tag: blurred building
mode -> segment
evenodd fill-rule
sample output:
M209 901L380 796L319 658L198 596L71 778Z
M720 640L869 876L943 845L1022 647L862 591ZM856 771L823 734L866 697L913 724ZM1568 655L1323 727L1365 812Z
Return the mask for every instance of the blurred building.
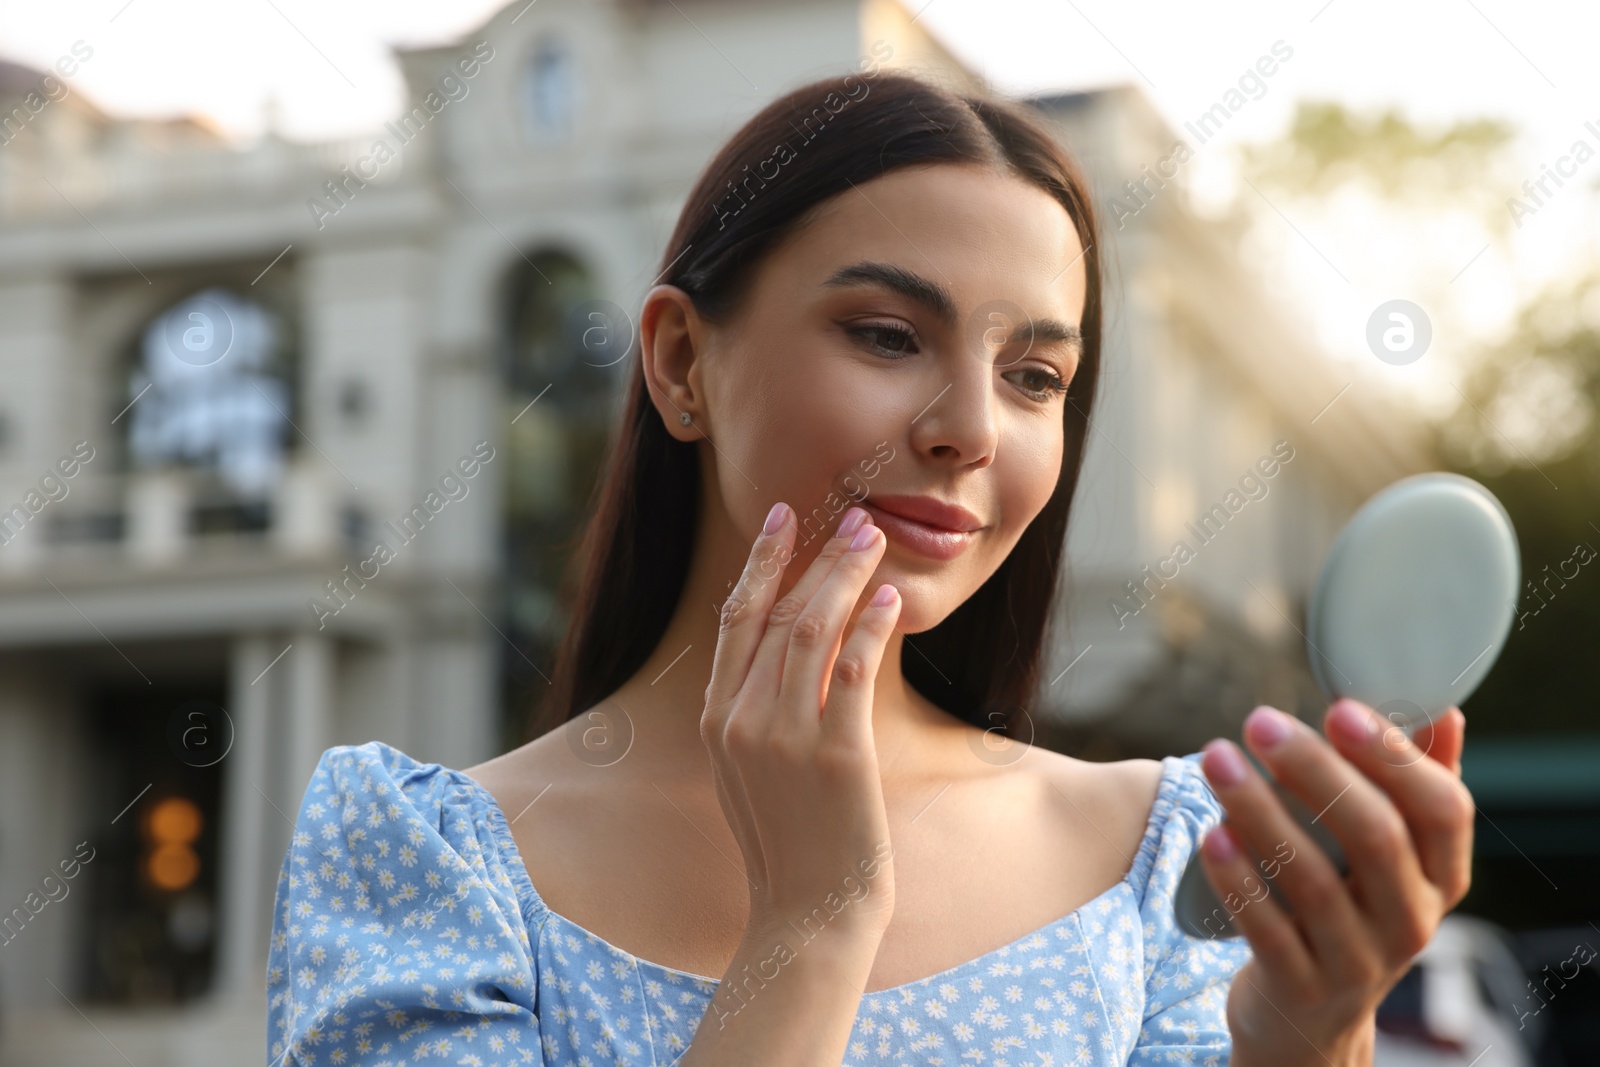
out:
M1068 537L1064 622L1041 695L1041 733L1082 754L1117 757L1193 751L1212 737L1235 733L1245 714L1259 703L1319 716L1325 704L1309 673L1301 627L1322 561L1344 522L1369 496L1393 481L1438 466L1420 422L1395 409L1364 367L1342 366L1328 359L1294 310L1294 294L1269 288L1246 240L1244 218L1198 218L1183 191L1186 143L1191 152L1218 152L1169 127L1136 87L1033 99L1056 124L1091 178L1106 240L1107 328L1104 377Z
M401 51L409 109L369 137L338 144L228 144L202 121L115 121L82 99L67 71L0 66L0 921L0 1064L211 1063L264 1049L262 978L273 885L305 781L323 747L381 738L425 760L471 766L517 738L517 715L542 685L563 619L554 595L619 396L630 324L684 196L713 151L748 116L782 91L891 47L891 61L959 87L978 83L893 0L729 4L518 0L454 46ZM1402 418L1335 371L1242 255L1237 227L1196 217L1176 181L1149 192L1127 218L1110 204L1178 139L1134 89L1036 99L1092 175L1105 219L1111 307L1103 389L1069 540L1071 607L1036 715L1042 729L1093 726L1099 751L1187 751L1262 700L1299 707L1313 696L1295 631L1322 555L1348 513L1384 484L1434 464ZM1172 581L1146 581L1180 536L1198 549Z

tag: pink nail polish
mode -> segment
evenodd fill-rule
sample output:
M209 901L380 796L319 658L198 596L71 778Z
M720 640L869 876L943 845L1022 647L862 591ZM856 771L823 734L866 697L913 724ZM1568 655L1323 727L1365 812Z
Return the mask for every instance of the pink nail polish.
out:
M1224 826L1219 825L1210 832L1205 839L1202 846L1214 861L1225 864L1238 856L1238 847L1230 831Z
M786 515L787 505L781 501L774 504L764 522L763 533L767 535L773 534L781 527Z
M1202 768L1215 786L1226 788L1236 785L1245 780L1248 772L1243 757L1231 743L1220 739L1210 743L1205 747L1202 759Z
M870 546L880 534L878 527L868 525L861 527L854 537L849 547L853 551L860 551Z
M1330 726L1345 739L1352 743L1363 743L1371 739L1372 733L1370 716L1355 702L1347 699L1341 699L1333 705Z
M1283 713L1267 706L1262 706L1255 709L1247 719L1245 725L1245 733L1259 749L1270 751L1287 741L1294 733L1294 726L1291 720Z
M836 536L850 538L859 529L869 516L863 508L853 507L847 511L836 532Z
M891 585L886 583L880 587L871 600L870 605L878 607L885 607L892 603L896 594L895 588Z

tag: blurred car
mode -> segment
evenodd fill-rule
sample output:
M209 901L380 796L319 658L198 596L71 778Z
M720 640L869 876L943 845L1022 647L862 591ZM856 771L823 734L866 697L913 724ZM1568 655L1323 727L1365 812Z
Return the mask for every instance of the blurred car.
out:
M1531 992L1508 935L1491 923L1461 915L1449 915L1378 1009L1374 1067L1533 1067L1547 1021L1535 1012L1543 1006Z

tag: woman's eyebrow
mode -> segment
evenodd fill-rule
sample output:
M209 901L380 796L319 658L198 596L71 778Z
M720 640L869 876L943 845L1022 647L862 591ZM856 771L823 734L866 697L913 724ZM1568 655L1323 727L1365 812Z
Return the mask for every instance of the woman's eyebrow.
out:
M1081 356L1083 349L1082 331L1077 327L1048 318L1029 319L1017 328L1014 334L1008 335L1007 341L1025 341L1031 346L1035 341L1041 344L1064 343Z
M865 284L882 286L926 307L945 327L954 327L957 319L956 305L948 291L938 283L897 265L871 261L863 261L839 269L822 283L822 287L845 287ZM1082 335L1078 327L1049 318L1034 318L1020 325L1013 339L1046 344L1064 343L1082 353Z
M904 268L891 264L869 261L863 261L839 269L822 283L822 287L845 287L864 284L879 285L922 305L934 314L943 325L953 328L957 317L956 304L944 286Z

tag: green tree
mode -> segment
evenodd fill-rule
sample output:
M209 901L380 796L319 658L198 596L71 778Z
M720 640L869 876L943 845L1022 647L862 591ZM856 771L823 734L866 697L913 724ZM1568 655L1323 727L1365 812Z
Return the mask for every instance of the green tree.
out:
M1465 704L1473 735L1599 732L1593 650L1600 642L1600 439L1600 245L1593 245L1587 264L1524 298L1503 337L1471 336L1453 347L1456 403L1429 424L1443 464L1486 485L1505 505L1517 529L1525 585L1508 644L1490 675ZM1516 224L1507 204L1525 178L1510 150L1518 131L1499 121L1476 118L1430 133L1393 110L1360 116L1333 102L1302 102L1282 139L1240 149L1241 172L1267 196L1291 200L1309 212L1355 187L1378 197L1400 227L1444 212L1463 212L1480 222L1487 244L1517 272ZM1451 280L1431 279L1435 292L1448 292ZM1594 197L1576 184L1564 195ZM1464 332L1464 321L1450 321L1451 333Z

